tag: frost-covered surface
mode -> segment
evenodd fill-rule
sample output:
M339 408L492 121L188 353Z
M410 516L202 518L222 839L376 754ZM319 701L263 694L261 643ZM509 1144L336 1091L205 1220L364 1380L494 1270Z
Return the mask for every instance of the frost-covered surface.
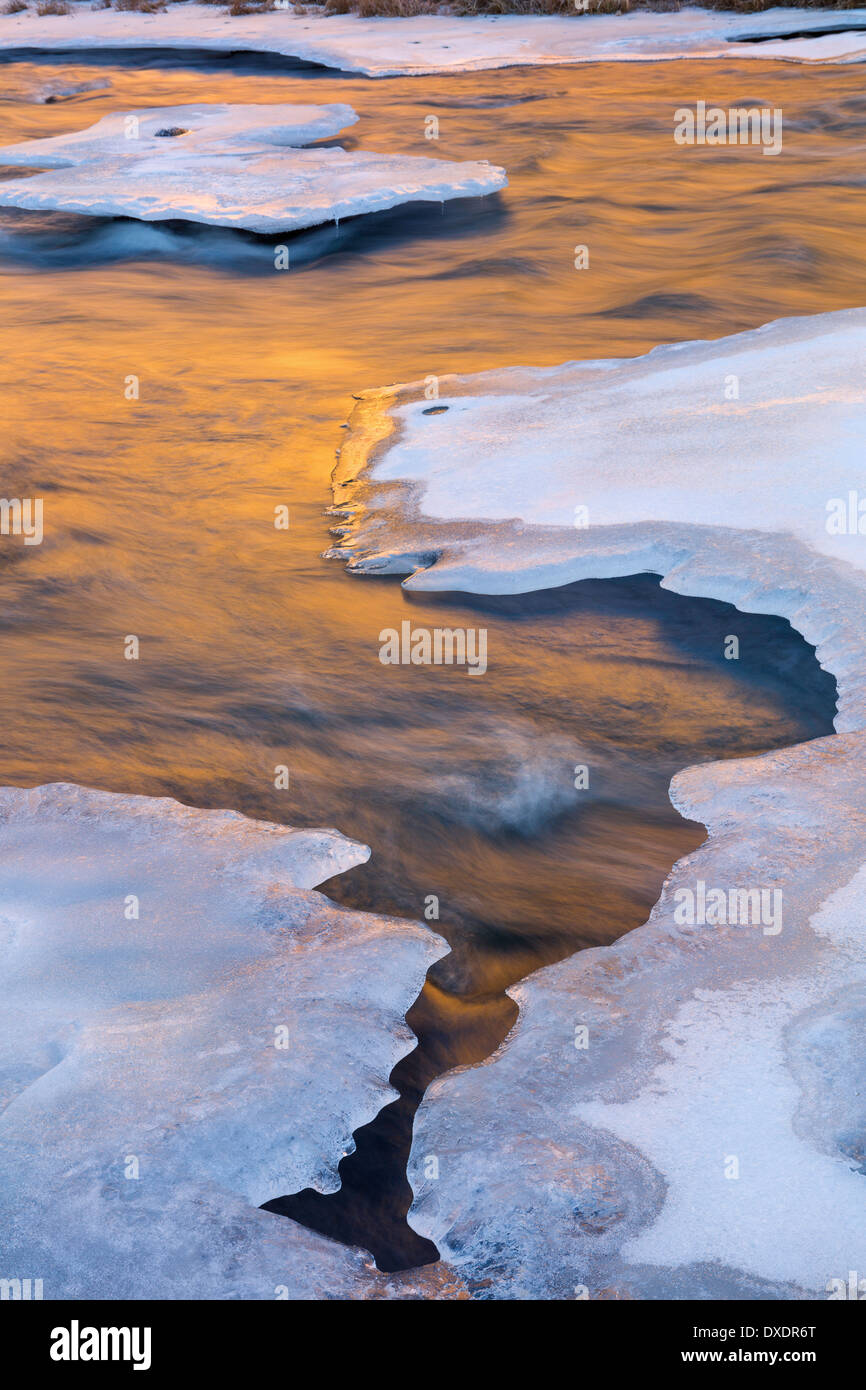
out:
M4 1277L43 1278L45 1297L273 1298L281 1285L294 1297L399 1296L399 1282L374 1274L371 1259L256 1208L261 1202L311 1185L324 1192L338 1188L337 1166L354 1132L394 1096L387 1079L395 1062L415 1045L403 1016L445 943L421 925L338 909L313 886L368 858L367 849L331 830L295 831L224 812L192 810L170 800L114 795L58 783L33 790L2 789L0 802L0 1268ZM445 1281L435 1269L429 1273L431 1297Z
M577 362L550 369L516 368L464 378L441 376L437 401L425 399L423 382L363 393L335 476L335 500L351 514L345 541L334 553L348 556L354 568L409 573L406 587L521 593L589 577L609 577L649 569L669 576L669 586L792 617L810 642L826 641L818 657L838 675L843 675L841 729L866 725L866 670L859 621L866 601L866 486L862 465L866 414L866 309L775 322L723 340L665 346L637 359ZM861 484L864 534L827 528L848 522L850 494ZM371 453L376 460L361 488L353 483ZM761 601L746 601L761 588Z
M393 415L400 436L375 467L376 482L410 479L422 485L420 508L427 517L499 520L515 516L535 525L575 527L575 507L585 503L591 528L646 520L792 532L824 554L866 567L866 535L828 535L827 498L845 496L858 479L866 422L866 310L777 322L719 341L665 345L640 358L568 364L560 368L484 374L475 378L473 394L449 395L451 378L440 379L440 413L428 414L431 402L423 397L397 407ZM697 466L700 486L687 491L681 485L690 466Z
M408 572L411 588L507 592L652 569L669 588L789 617L840 681L839 735L764 757L683 770L672 782L672 799L684 815L708 825L708 843L674 867L648 924L609 947L581 953L510 989L521 1010L513 1032L492 1060L435 1081L418 1112L410 1174L416 1198L410 1220L480 1297L678 1297L823 1298L861 1264L866 1237L866 904L866 562L863 440L866 435L866 310L779 322L723 341L658 349L644 358L440 379L436 415L420 384L363 395L336 474L336 505L349 515L338 550L357 570ZM707 888L781 891L781 930L683 922L679 893ZM424 1177L428 1154L438 1156L439 1180Z
M91 10L89 0L81 0L69 16L37 16L34 11L0 18L0 36L7 47L56 50L139 47L268 52L376 77L497 68L512 65L538 65L604 61L731 57L782 58L794 61L860 61L866 53L865 10L801 9L780 8L759 14L728 13L691 8L668 14L639 12L615 16L420 16L403 19L297 15L290 10L232 17L205 5L184 4L156 14ZM829 35L754 44L743 40L830 29Z
M127 216L149 221L180 219L265 233L298 229L419 200L437 201L492 192L506 185L505 172L485 162L454 162L328 147L298 150L298 145L332 136L359 119L350 106L277 105L187 105L114 113L82 131L0 147L0 164L47 169L30 177L0 182L0 204L35 210L54 210L99 216Z

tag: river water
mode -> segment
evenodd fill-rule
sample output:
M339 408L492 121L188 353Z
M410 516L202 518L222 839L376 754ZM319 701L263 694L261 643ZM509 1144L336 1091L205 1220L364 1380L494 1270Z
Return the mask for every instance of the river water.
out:
M425 1262L437 1252L408 1229L405 1163L414 1105L434 1074L490 1054L516 1016L505 987L547 961L611 939L643 922L674 859L702 842L703 828L681 820L666 797L670 776L687 763L756 752L830 732L836 687L787 623L661 592L652 576L581 585L520 599L406 596L394 580L354 577L320 555L328 544L329 475L354 390L435 374L641 353L660 342L719 336L784 316L866 303L866 262L862 255L866 105L861 68L769 64L637 63L370 82L318 69L136 55L135 59L15 61L1 67L0 142L78 130L109 111L188 102L344 101L362 115L345 146L503 164L511 186L497 197L389 213L290 238L291 270L274 269L274 240L199 228L0 211L4 496L45 497L45 543L2 542L2 782L26 786L56 779L180 800L297 825L333 825L372 846L371 862L325 887L343 903L416 918L433 894L453 953L437 965L410 1019L422 1044L393 1074L402 1097L358 1137L358 1152L342 1164L342 1193L291 1197L276 1208L373 1251L384 1269ZM765 102L784 111L784 153L772 159L757 149L683 149L672 142L673 109L702 99L724 107ZM408 617L427 626L487 628L489 671L480 679L453 668L382 667L377 634ZM724 638L739 635L740 661L724 660ZM126 635L140 637L140 660L124 660ZM574 789L575 765L590 767L590 789ZM590 269L574 269L575 245L589 246ZM273 528L277 505L290 507L289 531ZM274 788L276 766L290 768L289 789ZM427 116L439 118L439 141L424 139ZM128 376L139 378L139 400L125 399Z

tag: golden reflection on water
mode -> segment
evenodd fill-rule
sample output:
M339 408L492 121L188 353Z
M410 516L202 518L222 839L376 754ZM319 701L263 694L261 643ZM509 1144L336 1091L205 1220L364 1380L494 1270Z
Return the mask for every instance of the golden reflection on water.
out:
M372 82L322 73L236 75L186 69L95 68L63 62L70 81L109 75L111 87L52 105L33 104L33 93L59 75L55 65L11 64L0 119L2 143L79 128L112 110L200 101L344 101L362 115L344 145L504 164L511 186L498 198L353 221L331 236L290 239L296 269L275 272L272 246L233 234L0 218L0 274L5 348L0 369L5 438L4 496L44 496L46 537L41 548L3 542L1 630L4 783L64 780L224 807L294 824L331 824L373 845L372 864L328 887L341 900L417 916L427 892L441 895L441 929L455 945L411 1016L426 1045L401 1073L410 1100L438 1070L486 1055L505 1033L515 1010L501 990L542 963L641 923L671 862L703 837L668 805L667 779L685 762L754 751L829 731L831 687L783 625L736 615L745 655L737 667L719 656L731 613L653 592L651 583L586 587L557 599L472 606L455 595L431 604L405 598L396 583L352 578L326 561L328 477L353 390L435 374L641 353L660 342L733 333L783 315L812 313L865 303L863 149L866 103L858 67L681 63L612 65ZM491 667L482 681L454 671L384 668L377 662L379 630L428 613L430 626L487 625ZM784 153L769 159L757 149L683 149L672 142L673 110L701 98L724 107L765 101L784 110ZM355 1185L369 1194L365 1213L342 1216L341 1234L381 1229L385 1261L407 1259L393 1188L370 1195L370 1167L382 1174L407 1141L410 1103ZM592 799L575 803L570 771L582 754L602 771ZM118 239L139 236L152 258L116 260ZM275 764L290 764L290 792L273 790ZM123 637L140 636L140 662L123 661ZM290 506L290 531L273 529L276 505ZM575 245L590 247L590 270L573 269ZM423 139L427 114L440 117L440 141ZM140 399L124 399L127 377L139 378Z

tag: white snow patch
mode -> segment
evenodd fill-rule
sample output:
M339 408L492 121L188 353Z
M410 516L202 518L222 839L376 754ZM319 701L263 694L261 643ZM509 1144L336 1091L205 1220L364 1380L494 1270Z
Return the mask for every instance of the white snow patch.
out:
M818 1148L814 1135L800 1136L794 1127L802 1093L786 1061L785 1031L825 998L829 983L825 975L819 983L804 976L779 986L772 981L720 991L701 990L665 1025L662 1046L672 1059L657 1068L644 1090L626 1104L587 1103L576 1106L574 1115L635 1145L665 1178L668 1188L661 1214L641 1235L623 1245L623 1255L633 1262L675 1266L714 1260L774 1281L790 1282L823 1293L833 1278L847 1278L848 1259L866 1247L865 1178L842 1156L831 1157ZM858 873L857 930L861 947L856 974L840 970L836 984L866 983L866 916L862 907L866 870Z
M298 1297L344 1294L365 1278L363 1258L256 1208L266 1200L310 1186L326 1192L338 1188L337 1164L352 1145L351 1134L394 1095L387 1081L393 1064L415 1044L403 1016L445 943L421 925L339 909L311 888L368 857L369 850L330 830L297 831L226 812L192 810L172 801L117 795L59 784L30 790L0 789L0 1267L5 1277L43 1277L46 1297L273 1297L279 1283Z
M722 340L664 346L636 359L572 363L559 368L484 374L481 393L451 395L447 378L440 388L441 414L427 415L424 398L399 405L393 413L398 435L372 474L377 481L400 479L418 483L421 511L430 518L501 519L516 517L534 525L575 527L577 507L587 506L590 528L653 521L792 532L822 554L866 568L866 489L862 532L848 528L849 493L862 482L866 415L866 309L779 322ZM844 515L845 531L827 530L837 514ZM845 507L827 508L834 498Z
M624 15L538 16L534 15L470 16L429 15L406 18L298 15L286 10L233 18L207 5L186 4L155 14L90 9L89 0L82 0L69 16L37 16L33 11L0 18L0 32L7 47L62 51L105 48L153 48L267 52L375 77L603 61L668 60L680 58L778 58L807 62L861 61L866 51L866 10L777 8L761 14L739 14L690 8L671 13L634 12ZM775 44L744 42L740 40L827 29L838 31L823 37L793 39Z
M847 1280L845 1258L866 1247L865 1177L844 1156L831 1157L816 1145L814 1133L796 1131L802 1091L788 1065L786 1035L833 994L866 983L866 864L845 886L835 891L811 920L811 927L839 951L823 956L823 968L816 974L722 990L698 990L665 1027L662 1046L671 1059L658 1067L642 1092L626 1104L585 1103L576 1107L575 1115L636 1145L662 1173L669 1186L660 1218L625 1248L631 1260L673 1265L717 1259L774 1280L788 1280L824 1293L833 1278ZM856 1093L859 1077L849 1074L846 1084ZM737 1177L725 1172L732 1159L737 1163ZM823 1133L818 1142L829 1143L831 1134Z
M457 162L329 148L299 149L295 146L334 135L359 119L350 106L335 104L327 106L294 105L191 105L112 113L83 131L0 147L0 164L48 169L29 178L0 182L0 204L36 210L55 210L99 216L127 216L149 221L181 218L215 226L246 228L260 233L289 231L420 200L438 201L493 192L506 185L505 172L485 162Z

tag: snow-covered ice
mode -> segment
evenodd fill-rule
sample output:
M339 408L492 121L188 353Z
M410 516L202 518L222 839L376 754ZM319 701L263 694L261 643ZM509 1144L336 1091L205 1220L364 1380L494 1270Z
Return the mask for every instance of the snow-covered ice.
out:
M350 106L342 105L187 105L114 113L82 131L0 147L0 165L36 167L48 171L0 183L0 204L35 210L54 210L98 216L126 216L148 221L183 219L216 226L243 228L261 233L291 231L419 200L439 201L494 192L506 184L505 172L485 162L463 162L345 150L340 147L301 149L297 146L334 135L359 119Z
M426 516L498 519L516 516L531 524L575 527L575 508L587 504L592 527L648 520L794 532L820 552L866 566L866 517L863 534L828 533L828 498L847 497L862 464L866 423L866 312L779 322L720 341L666 346L633 360L573 363L552 371L492 374L475 380L482 391L450 399L445 378L444 414L424 414L431 403L424 398L399 407L394 416L400 438L374 470L377 481L410 478L423 485L422 509ZM703 473L701 489L686 491L680 485L697 459Z
M33 11L0 18L0 34L6 47L51 50L150 48L272 53L375 77L601 61L666 60L681 58L776 58L808 62L861 61L866 54L866 9L778 8L757 15L687 8L673 13L635 12L623 15L542 16L538 15L469 16L430 15L405 18L303 15L288 10L232 17L208 5L186 4L155 14L92 9L88 0L78 0L68 16L39 16ZM776 42L748 42L753 36L764 40L816 30L831 33Z
M509 991L521 1007L517 1025L492 1060L434 1081L417 1116L410 1175L416 1198L409 1221L470 1285L489 1297L830 1297L864 1261L866 1158L863 1051L866 1028L866 535L866 309L782 321L726 339L660 348L642 358L515 369L441 380L434 415L421 382L361 395L335 476L335 508L347 514L345 533L335 551L360 571L404 573L410 588L516 593L586 578L655 571L667 588L789 618L839 682L838 735L761 757L685 769L672 781L671 798L684 815L708 826L708 842L674 866L648 924L614 943L539 971ZM781 892L781 930L682 921L682 893L710 887ZM439 1157L439 1180L425 1178L424 1154Z
M335 502L352 513L343 542L331 553L348 557L353 568L408 573L406 587L518 593L589 577L609 577L648 569L670 575L670 587L678 588L681 563L709 571L694 591L741 605L760 580L768 595L756 608L789 616L811 596L835 608L843 598L860 614L866 565L866 480L863 463L866 430L866 310L855 309L778 322L724 339L660 347L640 358L576 362L553 368L517 368L438 380L437 412L431 413L423 382L363 392L335 474ZM861 727L866 718L866 671L858 637L845 626L799 615L807 640L832 642L823 664L846 676L839 727ZM839 655L844 631L858 649ZM852 506L864 520L851 526Z
M0 1273L7 1278L43 1278L44 1297L273 1298L281 1285L294 1297L380 1296L388 1281L373 1272L371 1260L257 1208L261 1202L309 1186L329 1192L339 1187L337 1164L352 1145L352 1134L394 1096L387 1079L393 1066L415 1043L403 1017L446 943L419 924L339 909L313 887L368 857L367 849L332 830L292 830L227 812L193 810L170 800L118 795L56 783L32 790L0 790Z

